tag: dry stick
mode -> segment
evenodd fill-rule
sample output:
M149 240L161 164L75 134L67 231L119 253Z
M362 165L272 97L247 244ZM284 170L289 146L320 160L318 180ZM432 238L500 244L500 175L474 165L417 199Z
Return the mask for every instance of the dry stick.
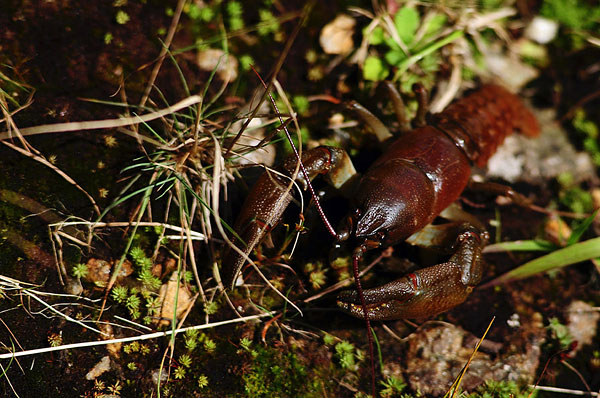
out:
M142 98L140 102L140 106L143 107L146 103L152 90L153 86L166 55L174 36L185 2L185 0L179 0L171 22L167 36L158 58L157 62L152 70L151 75Z
M6 374L6 371L9 369L5 369L0 363L0 370L1 370L3 375L6 375L6 381L7 381L14 395L18 398L20 398L20 396L18 394L10 381L10 379Z
M16 125L8 112L7 106L3 96L0 99L0 104L7 120L7 126L12 126L17 135L18 138L24 148L21 148L12 143L6 141L2 141L3 144L14 150L43 164L53 170L67 181L73 185L85 195L91 202L97 214L100 215L100 209L92 197L87 192L65 173L42 156L42 154L29 144L24 138L20 130ZM6 133L10 136L10 128ZM0 139L2 139L2 134L0 134Z
M47 124L19 129L20 135L24 136L75 131L105 129L133 125L154 120L173 113L198 103L203 99L198 95L193 95L173 105L155 112L143 115L126 118L109 119L93 121L87 121L63 123ZM0 132L0 140L4 140L12 137L11 132L7 131Z
M15 357L27 356L50 352L70 349L104 345L152 339L169 336L173 334L184 332L191 330L200 330L212 328L229 324L244 322L271 316L276 315L276 311L271 312L217 322L210 324L199 325L161 332L157 332L148 334L131 337L97 341L70 344L53 347L49 347L11 353L0 354L0 359L7 359Z
M97 215L100 216L101 212L99 207L91 195L86 191L75 181L68 175L57 167L41 156L34 154L7 141L0 141L5 145L10 148L46 166L55 172L72 185L86 196L91 203Z
M91 330L103 335L107 335L107 333L103 332L88 325L67 315L56 309L52 306L42 300L35 295L31 293L26 289L23 289L23 293L37 301L50 310L63 317L68 321L78 324L83 327Z
M124 227L129 227L135 225L142 227L162 227L165 229L170 229L179 232L183 231L181 227L161 222L128 222L130 221L122 222L100 222L78 221L71 222L63 222L48 225L51 227L59 227L81 225L87 225L90 229L99 228ZM191 239L202 240L206 240L205 234L190 230ZM173 235L168 238L174 239ZM70 235L63 235L68 237Z
M600 393L595 392L591 392L562 388L558 387L546 386L531 385L528 387L532 387L535 390L552 392L566 394L581 396L599 397Z

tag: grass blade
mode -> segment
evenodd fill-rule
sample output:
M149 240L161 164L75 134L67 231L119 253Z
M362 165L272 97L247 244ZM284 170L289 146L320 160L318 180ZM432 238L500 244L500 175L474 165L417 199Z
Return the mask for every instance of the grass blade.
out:
M523 279L533 275L548 271L549 270L600 257L600 237L598 237L569 246L528 262L504 274L483 286L492 286L514 280Z

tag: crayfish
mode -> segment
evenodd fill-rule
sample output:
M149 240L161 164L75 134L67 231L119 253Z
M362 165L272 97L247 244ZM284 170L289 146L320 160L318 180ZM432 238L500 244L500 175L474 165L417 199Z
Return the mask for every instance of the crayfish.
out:
M539 132L537 120L516 95L499 86L489 84L482 87L425 120L425 100L419 102L415 130L405 127L399 138L393 138L386 126L367 110L356 103L349 105L374 132L387 149L360 178L352 198L353 211L344 219L336 232L323 215L327 228L337 241L355 240L356 246L353 255L353 269L357 290L340 293L337 305L354 316L365 319L370 330L369 321L429 317L453 308L464 301L481 280L484 270L482 251L489 238L482 224L453 204L469 183L472 166L483 167L507 135L517 130L528 136L536 136ZM227 288L233 288L243 266L254 248L278 222L293 197L290 188L292 179L302 187L311 189L310 180L320 174L338 189L351 181L356 173L347 153L339 148L323 146L303 151L299 166L296 155L290 155L274 172L266 171L250 191L234 226L238 238L233 239L238 250L228 249L224 256L222 270L223 282ZM384 285L362 291L357 265L366 251L393 245L403 241L416 245L444 247L453 252L449 261L416 271ZM399 94L388 84L400 122L405 119ZM430 224L439 216L449 221L443 224ZM426 96L418 85L414 91L420 99ZM369 344L372 348L372 336L368 331Z

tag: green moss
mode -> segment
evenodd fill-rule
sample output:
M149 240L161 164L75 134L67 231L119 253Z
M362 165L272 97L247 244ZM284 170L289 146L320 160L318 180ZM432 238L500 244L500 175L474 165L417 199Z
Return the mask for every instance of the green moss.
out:
M81 263L74 266L73 265L72 274L77 278L85 278L88 274L89 270L86 264Z
M119 10L116 15L115 19L117 23L123 25L127 23L130 19L129 15L124 11L123 10Z
M582 109L578 109L575 113L572 123L573 127L578 131L583 140L584 149L589 153L596 166L600 166L600 144L598 143L599 129L597 125L587 117L586 112Z
M503 398L507 397L520 398L529 398L527 397L535 398L537 394L536 389L532 392L526 387L519 386L518 384L513 381L488 381L474 392L468 395L467 398Z
M598 25L598 21L600 21L600 6L591 7L592 2L588 2L581 0L545 0L542 5L540 13L544 17L555 20L568 27L574 29L583 29L581 30L591 29Z
M273 348L258 346L255 349L257 355L251 363L251 370L242 377L247 396L256 397L287 396L306 397L310 396L310 379L307 380L308 374L307 370L295 354L290 352L284 353Z

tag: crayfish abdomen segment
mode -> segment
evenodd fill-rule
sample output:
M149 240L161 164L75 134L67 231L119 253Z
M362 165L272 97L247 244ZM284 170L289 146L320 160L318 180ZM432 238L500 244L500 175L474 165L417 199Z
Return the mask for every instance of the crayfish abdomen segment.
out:
M485 85L470 95L455 102L449 106L442 112L434 116L433 124L453 138L458 146L462 148L471 161L479 167L483 167L506 137L516 129L525 135L533 137L539 135L539 126L536 118L523 104L519 98L502 87L495 85Z

